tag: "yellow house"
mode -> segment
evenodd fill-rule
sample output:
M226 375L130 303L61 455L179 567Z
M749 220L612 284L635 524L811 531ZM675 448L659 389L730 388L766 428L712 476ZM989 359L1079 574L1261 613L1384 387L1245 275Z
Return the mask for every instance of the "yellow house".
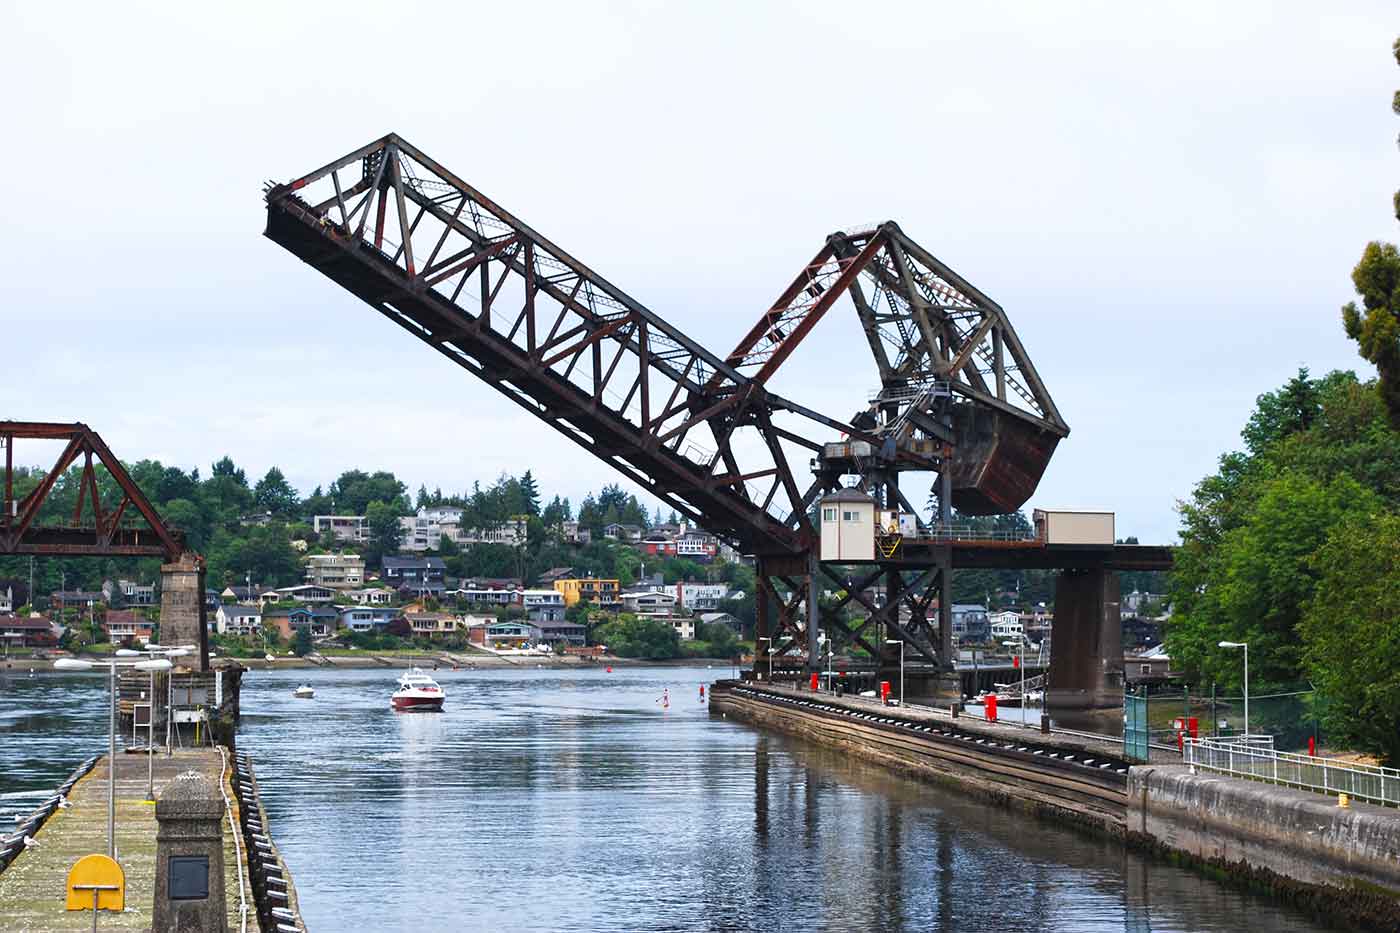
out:
M582 599L603 606L615 606L620 604L620 581L616 579L584 578L569 578L554 581L554 589L563 594L566 606L573 606Z

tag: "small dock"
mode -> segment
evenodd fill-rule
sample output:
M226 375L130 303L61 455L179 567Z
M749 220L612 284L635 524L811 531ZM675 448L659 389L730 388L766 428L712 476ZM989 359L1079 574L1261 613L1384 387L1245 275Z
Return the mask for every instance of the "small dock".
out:
M67 799L70 806L55 810L32 838L38 844L23 851L0 875L0 913L5 931L43 933L92 930L92 915L88 912L69 912L64 909L66 876L71 866L83 855L107 852L108 782L109 759L105 756L72 787ZM98 930L147 930L150 926L155 884L157 824L154 805L147 798L147 757L142 754L118 754L116 773L116 856L126 875L126 911L100 913ZM259 929L241 841L234 843L240 806L231 783L233 756L216 748L178 749L171 756L158 751L153 757L155 793L158 797L166 784L185 771L196 770L222 789L233 819L223 821L227 923L232 932L243 929L241 904L247 906L248 930Z

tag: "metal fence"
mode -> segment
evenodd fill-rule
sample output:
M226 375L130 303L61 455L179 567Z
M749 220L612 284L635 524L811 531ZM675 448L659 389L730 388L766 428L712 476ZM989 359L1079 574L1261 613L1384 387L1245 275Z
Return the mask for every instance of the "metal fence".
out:
M1186 763L1194 768L1335 795L1344 793L1353 798L1389 806L1400 806L1400 770L1382 767L1338 762L1323 758L1274 750L1236 742L1207 739L1187 739L1184 748Z

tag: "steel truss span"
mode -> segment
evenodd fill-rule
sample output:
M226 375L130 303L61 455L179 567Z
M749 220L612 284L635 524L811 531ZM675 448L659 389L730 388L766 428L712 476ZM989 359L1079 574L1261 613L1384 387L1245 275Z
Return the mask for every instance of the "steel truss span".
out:
M183 552L181 534L164 523L155 509L99 435L83 424L0 421L0 444L4 450L3 512L0 516L0 554L24 554L58 556L151 556L174 560ZM16 440L66 441L53 467L23 496L15 498L15 444ZM40 522L40 513L60 476L81 459L82 463L79 488L70 523ZM102 503L101 484L96 467L104 467L115 485L115 501Z
M946 477L944 498L972 512L1011 511L1027 500L1066 426L1001 308L889 223L833 234L729 355L715 355L397 135L390 134L287 183L266 186L267 236L399 325L676 509L758 558L760 627L765 629L769 606L777 610L774 634L815 654L817 589L840 578L812 556L817 537L810 518L816 500L851 474L841 463L827 463L810 478L805 467L824 458L833 440L882 453L879 486L908 505L896 488L900 470L930 471ZM876 364L880 390L848 421L812 410L766 388L770 378L835 302L851 297ZM848 634L863 645L876 621L931 649L919 629L938 579L947 581L944 571L884 574L885 605L873 605L860 587L849 597L870 609L873 621ZM901 604L915 613L908 632L897 621Z

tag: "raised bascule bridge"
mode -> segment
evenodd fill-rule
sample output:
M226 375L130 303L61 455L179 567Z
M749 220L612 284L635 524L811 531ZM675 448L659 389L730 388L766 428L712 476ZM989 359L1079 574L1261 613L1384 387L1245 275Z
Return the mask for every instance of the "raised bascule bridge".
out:
M1171 555L1163 548L1055 544L1052 540L999 541L961 535L952 514L987 515L1016 511L1029 499L1067 427L1003 309L912 239L894 223L832 233L728 354L714 353L393 133L284 184L268 184L266 236L676 510L756 558L758 637L809 670L819 668L819 631L837 629L876 658L889 657L884 636L899 638L928 671L952 671L950 576L959 567L1043 567L1063 570L1057 594L1056 653L1050 691L1065 703L1108 703L1120 657L1115 570L1167 568ZM838 301L856 313L873 361L871 392L838 417L770 390L772 376ZM820 539L821 501L853 491L868 497L880 525L868 552L824 554ZM905 473L925 474L919 492L931 483L939 509L933 523L923 521L900 485ZM818 603L828 585L867 611L864 620L849 625Z

